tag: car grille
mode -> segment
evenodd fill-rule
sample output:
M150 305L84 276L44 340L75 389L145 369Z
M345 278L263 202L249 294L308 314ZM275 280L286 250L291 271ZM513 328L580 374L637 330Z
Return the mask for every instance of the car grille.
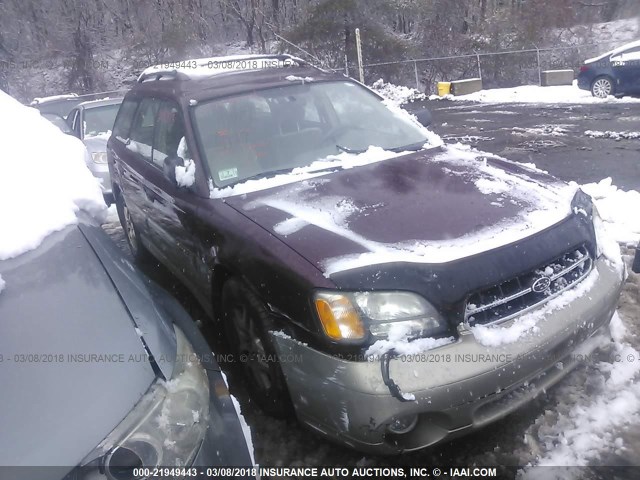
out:
M465 323L470 326L477 325L485 325L508 320L546 302L577 283L589 274L593 266L592 259L586 247L582 246L566 253L552 261L545 266L528 273L518 276L500 284L472 294L467 300L465 308Z

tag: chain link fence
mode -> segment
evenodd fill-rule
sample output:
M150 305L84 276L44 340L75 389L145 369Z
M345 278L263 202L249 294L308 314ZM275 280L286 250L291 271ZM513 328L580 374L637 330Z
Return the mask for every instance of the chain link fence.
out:
M484 88L493 88L540 84L542 71L549 70L570 69L576 72L586 59L597 56L618 46L621 42L605 42L562 47L536 48L491 52L476 53L375 63L363 65L366 84L370 84L381 78L385 81L401 85L414 86L420 91L428 94L435 93L437 82L459 80L471 78L482 78ZM345 68L347 75L357 76L357 67L351 65Z

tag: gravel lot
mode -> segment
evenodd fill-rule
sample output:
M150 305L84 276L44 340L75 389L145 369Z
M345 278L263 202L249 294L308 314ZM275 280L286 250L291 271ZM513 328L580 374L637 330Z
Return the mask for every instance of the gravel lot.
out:
M584 136L586 130L611 131L640 131L640 107L635 105L602 105L546 106L462 104L458 102L424 102L434 113L434 130L449 142L469 143L481 149L523 162L531 162L564 180L587 184L611 175L618 186L630 189L640 189L640 140L617 140ZM423 465L525 465L547 455L554 447L553 436L568 420L580 422L571 418L570 410L576 405L587 405L605 392L603 369L590 364L580 367L557 386L518 412L476 434L426 450L393 458L367 456L324 441L295 422L277 420L267 417L251 405L233 365L221 365L230 377L232 392L240 401L244 415L252 429L257 463L265 465ZM640 465L640 419L636 416L630 419L630 425L616 430L608 437L603 434L601 450L589 461L591 465ZM627 341L640 351L640 276L631 273L619 305L619 312L630 334ZM162 267L150 265L143 268L149 275L177 297L195 318L207 324L204 315L188 292ZM129 254L121 228L116 222L103 226L108 234ZM225 347L215 332L204 326L214 351L224 352ZM629 472L617 471L617 478L637 478L637 470ZM627 249L625 258L630 264L632 251ZM616 445L608 444L608 439L620 439ZM611 363L606 353L602 359Z

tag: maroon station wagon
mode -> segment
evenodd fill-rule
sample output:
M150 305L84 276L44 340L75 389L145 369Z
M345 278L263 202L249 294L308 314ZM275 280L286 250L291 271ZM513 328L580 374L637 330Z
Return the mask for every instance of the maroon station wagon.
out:
M326 437L365 452L394 453L419 449L473 431L510 413L560 380L577 363L575 352L590 353L606 339L624 277L623 266L603 253L606 242L592 198L535 169L461 147L446 146L422 125L429 117L427 110L411 116L361 84L342 75L321 70L287 54L193 60L146 69L123 100L108 146L108 161L116 204L133 255L138 259L153 255L187 286L225 334L243 368L251 397L269 414L283 416L293 412L300 421Z

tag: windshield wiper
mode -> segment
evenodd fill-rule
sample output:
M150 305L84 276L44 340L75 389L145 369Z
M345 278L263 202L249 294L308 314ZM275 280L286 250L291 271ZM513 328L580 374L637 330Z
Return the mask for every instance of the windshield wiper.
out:
M413 143L403 146L396 147L388 149L388 150L393 152L412 151L417 151L422 150L425 144L426 142L427 144L427 139L424 140L424 141Z
M342 146L338 144L335 146L340 150L346 153L351 154L360 154L366 152L366 150L360 149L351 149L347 147Z
M233 183L226 186L231 186L236 184L245 182L249 180L253 180L275 176L280 174L289 173L296 167L289 167L275 170L271 170L240 179Z

